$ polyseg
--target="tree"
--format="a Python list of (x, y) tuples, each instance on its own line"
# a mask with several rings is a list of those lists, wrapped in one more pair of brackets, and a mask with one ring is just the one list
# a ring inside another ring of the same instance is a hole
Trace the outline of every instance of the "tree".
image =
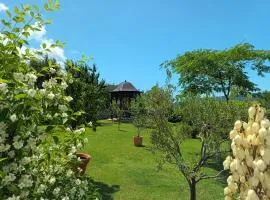
[(267, 62), (270, 58), (270, 52), (266, 50), (255, 50), (251, 44), (246, 43), (242, 44), (239, 44), (231, 48), (223, 50), (217, 50), (203, 49), (187, 52), (170, 61), (167, 61), (161, 65), (170, 70), (172, 70), (180, 75), (179, 82), (180, 86), (182, 87), (184, 92), (191, 92), (197, 94), (205, 94), (215, 92), (223, 94), (227, 101), (229, 102), (231, 90), (234, 88), (238, 90), (242, 94), (258, 90), (255, 83), (249, 80), (246, 70), (249, 66), (252, 70), (256, 70), (259, 76), (263, 76), (265, 73), (270, 73), (270, 67)]
[(36, 83), (38, 88), (42, 88), (42, 84), (45, 80), (49, 80), (52, 76), (52, 74), (48, 72), (48, 69), (49, 67), (54, 70), (59, 68), (59, 65), (58, 65), (56, 60), (54, 59), (49, 58), (48, 55), (46, 55), (41, 59), (39, 59), (35, 58), (30, 61), (29, 65), (30, 67), (35, 69), (40, 75), (38, 78)]
[[(90, 178), (84, 177), (72, 171), (74, 164), (79, 162), (75, 154), (78, 149), (82, 148), (85, 136), (83, 133), (85, 129), (72, 130), (68, 127), (70, 119), (75, 115), (79, 114), (72, 111), (69, 106), (69, 102), (73, 99), (65, 94), (65, 87), (71, 79), (70, 75), (62, 71), (60, 67), (50, 70), (51, 65), (49, 63), (44, 70), (44, 74), (51, 74), (50, 78), (42, 83), (42, 89), (37, 87), (37, 78), (43, 76), (34, 68), (29, 66), (29, 62), (40, 57), (42, 51), (49, 51), (56, 47), (63, 47), (59, 41), (47, 47), (44, 43), (41, 50), (34, 50), (28, 46), (28, 40), (30, 35), (49, 23), (43, 19), (44, 11), (50, 11), (58, 10), (60, 6), (57, 0), (50, 0), (44, 4), (44, 10), (41, 9), (37, 6), (23, 5), (17, 6), (12, 10), (6, 11), (7, 16), (0, 20), (2, 24), (0, 35), (0, 199), (76, 199), (96, 199), (94, 192), (94, 187), (91, 182)], [(44, 126), (43, 119), (46, 118), (57, 126)], [(64, 131), (59, 134), (59, 130), (65, 130), (67, 127), (68, 132)], [(51, 130), (57, 127), (57, 133)]]
[[(236, 117), (241, 115), (243, 109), (236, 104), (230, 105), (223, 101), (218, 100), (214, 98), (203, 98), (191, 96), (187, 96), (176, 105), (172, 97), (169, 93), (158, 87), (154, 87), (152, 90), (146, 93), (149, 100), (146, 103), (147, 112), (152, 124), (153, 130), (151, 136), (151, 140), (154, 152), (161, 153), (163, 157), (163, 160), (176, 165), (179, 171), (185, 178), (189, 186), (190, 192), (190, 200), (196, 200), (196, 184), (204, 179), (215, 178), (219, 177), (223, 170), (214, 175), (205, 174), (204, 167), (211, 162), (218, 162), (217, 158), (219, 158), (223, 152), (221, 148), (222, 143), (228, 140), (223, 138), (224, 134), (229, 131), (231, 125), (228, 121), (233, 121)], [(199, 132), (198, 137), (200, 140), (200, 149), (199, 156), (194, 155), (194, 160), (186, 159), (183, 155), (182, 143), (187, 139), (191, 137), (191, 133), (195, 129)], [(167, 122), (171, 112), (170, 109), (178, 109), (178, 113), (181, 113), (183, 121), (179, 123), (173, 123)], [(235, 110), (235, 112), (230, 111)]]
[(87, 123), (91, 121), (95, 130), (96, 125), (97, 117), (98, 112), (106, 108), (108, 103), (108, 91), (104, 80), (100, 80), (100, 75), (97, 71), (96, 65), (94, 63), (93, 67), (90, 67), (86, 64), (77, 63), (70, 61), (66, 61), (66, 70), (71, 73), (74, 79), (73, 83), (70, 84), (66, 90), (68, 95), (72, 96), (73, 100), (71, 104), (72, 109), (79, 110), (83, 110), (85, 113), (81, 119), (81, 123)]
[(121, 121), (122, 115), (122, 111), (119, 106), (114, 100), (111, 105), (112, 121), (113, 123), (114, 121), (113, 116), (116, 116), (117, 117), (118, 125), (118, 130), (120, 130)]
[(132, 100), (131, 107), (131, 113), (134, 118), (133, 121), (134, 126), (136, 127), (138, 131), (137, 134), (139, 138), (141, 133), (143, 129), (143, 128), (147, 127), (148, 116), (147, 115), (147, 111), (145, 107), (144, 98), (144, 96), (138, 96), (133, 102)]

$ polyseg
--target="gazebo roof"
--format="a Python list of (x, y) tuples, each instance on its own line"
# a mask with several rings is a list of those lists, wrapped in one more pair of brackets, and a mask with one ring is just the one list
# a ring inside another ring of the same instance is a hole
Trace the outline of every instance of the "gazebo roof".
[(138, 90), (134, 87), (132, 83), (128, 82), (125, 80), (125, 81), (119, 84), (112, 92), (139, 92), (139, 90)]

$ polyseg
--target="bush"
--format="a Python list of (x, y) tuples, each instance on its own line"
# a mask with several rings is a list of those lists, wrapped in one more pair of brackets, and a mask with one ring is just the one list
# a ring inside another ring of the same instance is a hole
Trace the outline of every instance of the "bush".
[[(0, 35), (0, 130), (0, 199), (90, 199), (95, 198), (94, 192), (94, 188), (87, 177), (83, 177), (77, 174), (72, 170), (72, 166), (78, 162), (77, 158), (74, 154), (86, 142), (84, 134), (85, 129), (71, 130), (68, 126), (69, 122), (81, 113), (72, 112), (69, 106), (69, 102), (73, 99), (65, 94), (65, 90), (72, 79), (71, 75), (64, 73), (56, 63), (49, 63), (43, 70), (44, 74), (38, 73), (35, 68), (29, 66), (29, 61), (40, 57), (41, 52), (34, 51), (27, 47), (27, 39), (32, 31), (36, 31), (46, 24), (41, 17), (41, 12), (36, 6), (32, 7), (25, 5), (15, 9), (15, 14), (7, 12), (8, 16), (13, 23), (7, 22), (3, 19), (4, 29)], [(47, 121), (68, 132), (63, 136), (53, 133), (55, 126), (43, 126), (43, 120)], [(57, 1), (50, 1), (43, 7), (51, 11), (60, 7)], [(37, 85), (37, 80), (45, 74), (50, 74), (49, 79), (44, 80), (40, 89)], [(42, 51), (48, 51), (54, 47), (62, 47), (61, 43), (57, 42), (49, 47), (42, 45)], [(26, 24), (25, 21), (30, 21), (32, 24)]]

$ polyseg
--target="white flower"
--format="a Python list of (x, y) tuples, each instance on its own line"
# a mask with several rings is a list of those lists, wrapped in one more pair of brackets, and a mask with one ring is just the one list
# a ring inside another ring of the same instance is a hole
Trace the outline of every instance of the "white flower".
[(46, 93), (46, 89), (40, 89), (39, 91), (41, 95), (45, 95)]
[(75, 153), (77, 150), (75, 146), (72, 146), (71, 151), (71, 153)]
[(13, 150), (8, 152), (8, 156), (11, 158), (14, 158), (15, 154), (15, 152)]
[(227, 188), (224, 188), (224, 195), (226, 196), (231, 194), (232, 192), (229, 187), (225, 187)]
[(260, 171), (264, 171), (266, 168), (266, 166), (263, 160), (262, 161), (261, 159), (257, 161), (256, 164), (256, 165)]
[(54, 68), (51, 68), (49, 69), (50, 73), (54, 74), (56, 71)]
[(247, 194), (247, 196), (246, 200), (259, 200), (259, 198), (255, 191), (251, 189), (250, 189)]
[(9, 150), (10, 149), (10, 145), (8, 144), (4, 145), (6, 144), (0, 144), (0, 152), (4, 152)]
[(68, 87), (67, 83), (63, 81), (62, 83), (61, 81), (61, 86), (64, 90)]
[(52, 92), (50, 92), (47, 97), (49, 98), (47, 99), (53, 100), (55, 96)]
[(88, 138), (84, 138), (83, 141), (85, 144), (88, 143)]
[(18, 182), (20, 182), (18, 186), (19, 186), (20, 189), (30, 187), (32, 186), (33, 182), (30, 175), (22, 175), (20, 181)]
[(258, 132), (260, 128), (260, 125), (256, 122), (255, 121), (252, 125), (252, 129), (255, 133), (259, 133)]
[(73, 100), (74, 99), (70, 96), (66, 96), (65, 99), (68, 103), (69, 102)]
[(23, 146), (23, 141), (15, 141), (17, 142), (13, 142), (13, 145), (15, 149), (21, 149)]
[(35, 83), (37, 79), (37, 76), (32, 73), (29, 73), (25, 75), (25, 79), (30, 83)]
[(3, 180), (3, 182), (7, 184), (7, 183), (12, 182), (16, 179), (16, 177), (13, 173), (9, 173), (9, 175), (5, 176)]
[(224, 169), (226, 170), (230, 168), (230, 165), (232, 161), (232, 158), (229, 156), (228, 155), (226, 159), (223, 163)]
[(68, 114), (66, 113), (62, 113), (62, 117), (64, 118), (68, 117)]
[(45, 189), (46, 191), (47, 186), (43, 185), (45, 184), (40, 184), (37, 190), (38, 193), (44, 193)]
[(82, 184), (81, 183), (81, 180), (80, 179), (76, 179), (75, 183), (78, 185)]
[(6, 83), (0, 83), (0, 91), (4, 91), (6, 89), (7, 85)]
[(242, 122), (239, 120), (235, 122), (234, 126), (236, 130), (240, 130), (242, 126)]
[(60, 190), (60, 188), (58, 187), (53, 190), (53, 194), (56, 196), (59, 194)]
[(263, 138), (264, 140), (267, 134), (267, 130), (263, 127), (259, 129), (259, 133), (258, 133), (260, 138), (263, 140)]
[(73, 171), (69, 169), (66, 174), (68, 176), (66, 177), (71, 177), (71, 176), (73, 173)]
[(15, 122), (17, 120), (17, 116), (18, 115), (14, 114), (10, 116), (10, 120), (13, 122)]
[(256, 108), (254, 107), (250, 107), (248, 111), (249, 117), (252, 118), (253, 118), (256, 113)]
[(29, 89), (27, 92), (27, 93), (30, 97), (34, 97), (36, 93), (36, 90), (32, 89)]
[(51, 177), (49, 180), (50, 185), (51, 184), (54, 184), (56, 180), (55, 177)]
[(78, 142), (77, 147), (79, 150), (82, 146), (82, 144), (80, 143), (79, 144)]
[(27, 165), (31, 160), (29, 157), (25, 157), (19, 162), (23, 165)]
[(261, 126), (266, 129), (270, 127), (270, 121), (267, 119), (265, 119), (261, 121)]
[(15, 80), (19, 81), (23, 81), (24, 79), (24, 75), (21, 73), (14, 73), (13, 75), (15, 79)]
[(68, 109), (66, 105), (60, 105), (58, 106), (59, 110), (61, 110), (63, 112), (67, 111)]
[(7, 198), (7, 200), (20, 200), (20, 196), (16, 196), (14, 195), (11, 197)]

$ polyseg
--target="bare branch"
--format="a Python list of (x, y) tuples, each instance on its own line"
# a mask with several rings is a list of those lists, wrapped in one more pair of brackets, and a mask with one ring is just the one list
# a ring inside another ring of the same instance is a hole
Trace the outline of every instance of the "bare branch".
[(219, 178), (219, 177), (222, 173), (226, 171), (227, 170), (223, 170), (219, 171), (216, 175), (211, 176), (203, 175), (196, 180), (196, 184), (197, 183), (202, 180), (206, 179), (210, 179)]

